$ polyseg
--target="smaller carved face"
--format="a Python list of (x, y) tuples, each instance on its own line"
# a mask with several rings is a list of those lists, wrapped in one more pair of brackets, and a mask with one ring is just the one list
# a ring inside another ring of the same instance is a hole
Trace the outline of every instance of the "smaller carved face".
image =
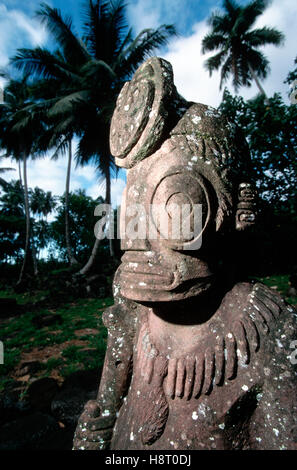
[(238, 201), (236, 215), (236, 230), (244, 230), (254, 223), (256, 218), (256, 193), (254, 187), (249, 183), (241, 183), (239, 186), (238, 197)]

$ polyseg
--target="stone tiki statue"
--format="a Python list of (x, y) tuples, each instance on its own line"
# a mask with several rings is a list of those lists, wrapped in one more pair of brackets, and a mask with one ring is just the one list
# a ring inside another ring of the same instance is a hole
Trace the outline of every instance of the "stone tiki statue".
[[(121, 212), (121, 228), (129, 223), (129, 205), (138, 204), (146, 208), (144, 220), (152, 222), (160, 237), (133, 239), (123, 235), (122, 248), (125, 252), (114, 280), (114, 305), (105, 312), (103, 318), (108, 331), (108, 344), (97, 400), (88, 402), (79, 420), (74, 439), (74, 449), (165, 450), (228, 449), (297, 449), (296, 367), (292, 358), (292, 344), (296, 338), (296, 313), (278, 294), (260, 283), (240, 282), (230, 284), (222, 274), (220, 255), (224, 250), (224, 242), (234, 231), (247, 229), (255, 221), (255, 194), (246, 177), (249, 155), (247, 146), (230, 124), (214, 109), (202, 104), (187, 102), (175, 91), (171, 65), (163, 59), (151, 58), (139, 68), (131, 81), (126, 83), (118, 98), (110, 133), (111, 150), (117, 165), (127, 169), (127, 186), (123, 196)], [(153, 204), (163, 204), (169, 216), (174, 217), (173, 208), (186, 204), (202, 206), (201, 231), (186, 239), (162, 236), (162, 228), (152, 210)]]

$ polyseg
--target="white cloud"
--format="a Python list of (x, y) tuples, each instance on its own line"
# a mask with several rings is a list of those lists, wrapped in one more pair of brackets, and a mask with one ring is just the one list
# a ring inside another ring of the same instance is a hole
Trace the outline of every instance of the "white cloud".
[(157, 28), (164, 23), (169, 24), (173, 22), (175, 18), (179, 18), (179, 23), (184, 22), (185, 20), (185, 8), (180, 0), (158, 0), (156, 3), (156, 0), (135, 0), (128, 5), (127, 13), (128, 12), (129, 23), (133, 24), (135, 33), (137, 34), (142, 30), (148, 28)]
[(46, 29), (35, 19), (30, 17), (20, 10), (16, 9), (8, 9), (2, 1), (0, 4), (0, 67), (4, 67), (7, 66), (10, 56), (15, 54), (17, 48), (34, 46), (39, 46), (44, 43), (47, 37)]
[(179, 34), (188, 34), (188, 30), (189, 24), (193, 24), (197, 20), (203, 17), (203, 12), (210, 9), (213, 4), (217, 2), (215, 0), (140, 0), (129, 0), (127, 11), (129, 24), (132, 24), (134, 32), (138, 33), (142, 30), (148, 28), (157, 28), (162, 24), (175, 24), (176, 27)]

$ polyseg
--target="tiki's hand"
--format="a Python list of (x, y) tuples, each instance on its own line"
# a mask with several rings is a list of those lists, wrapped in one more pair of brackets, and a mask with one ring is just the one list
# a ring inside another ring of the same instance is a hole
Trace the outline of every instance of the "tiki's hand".
[(78, 424), (75, 432), (73, 446), (73, 450), (97, 450), (108, 449), (112, 435), (113, 426), (116, 418), (114, 414), (109, 414), (109, 411), (106, 410), (102, 412), (101, 408), (96, 400), (91, 400), (86, 403), (83, 412), (78, 421)]

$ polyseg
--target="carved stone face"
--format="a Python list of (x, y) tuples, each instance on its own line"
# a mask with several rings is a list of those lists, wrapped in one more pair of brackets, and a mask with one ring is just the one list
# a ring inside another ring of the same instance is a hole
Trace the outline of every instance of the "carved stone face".
[[(127, 236), (121, 240), (121, 248), (126, 251), (122, 259), (120, 274), (121, 293), (127, 298), (142, 301), (162, 301), (175, 300), (198, 294), (206, 290), (210, 286), (212, 274), (206, 261), (199, 258), (197, 250), (191, 250), (191, 245), (195, 246), (205, 231), (209, 230), (216, 210), (211, 187), (199, 171), (189, 170), (187, 166), (192, 156), (177, 151), (168, 140), (160, 150), (128, 171), (127, 180), (127, 185), (123, 198), (121, 210), (121, 234), (123, 238), (134, 217), (127, 213), (127, 208), (132, 206), (144, 209), (143, 214), (139, 213), (142, 225), (146, 230), (147, 237), (132, 239)], [(182, 239), (182, 232), (176, 240), (172, 237), (170, 221), (174, 218), (173, 210), (177, 210), (185, 204), (190, 206), (189, 217), (193, 217), (192, 204), (202, 205), (202, 231), (191, 239)], [(162, 231), (163, 227), (155, 208), (161, 207), (165, 208), (169, 223), (168, 232)], [(150, 238), (149, 228), (152, 233)], [(142, 235), (141, 230), (138, 235)]]
[[(127, 168), (127, 186), (123, 195), (121, 210), (121, 248), (125, 251), (117, 277), (122, 295), (128, 299), (144, 302), (155, 302), (179, 300), (202, 294), (212, 286), (215, 278), (208, 261), (215, 234), (231, 223), (239, 229), (250, 223), (252, 216), (249, 205), (244, 204), (246, 196), (249, 203), (254, 201), (247, 185), (239, 188), (240, 204), (236, 213), (235, 204), (238, 186), (235, 191), (231, 175), (236, 166), (237, 150), (233, 140), (233, 130), (213, 108), (198, 104), (187, 103), (176, 94), (170, 64), (154, 57), (148, 61), (138, 70), (130, 83), (125, 85), (119, 97), (111, 126), (111, 149), (118, 165)], [(182, 215), (184, 206), (188, 211), (185, 220), (191, 232), (184, 234), (181, 229), (176, 238), (171, 222), (176, 221), (176, 214)], [(155, 210), (162, 206), (168, 225), (168, 233), (164, 228), (160, 215)], [(136, 238), (131, 236), (131, 227), (137, 214)], [(196, 227), (197, 215), (200, 221)]]

